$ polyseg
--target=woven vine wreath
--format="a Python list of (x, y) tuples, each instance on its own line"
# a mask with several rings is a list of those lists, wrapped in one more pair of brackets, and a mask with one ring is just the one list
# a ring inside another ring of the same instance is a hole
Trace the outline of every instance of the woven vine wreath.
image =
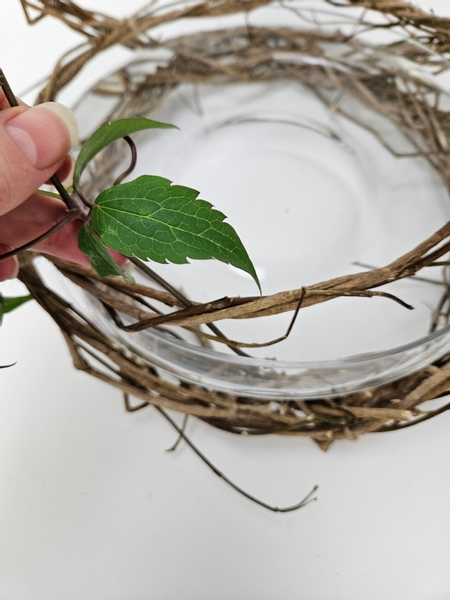
[[(157, 26), (200, 17), (219, 17), (272, 4), (266, 0), (213, 0), (193, 3), (151, 4), (128, 20), (121, 21), (83, 9), (69, 0), (20, 0), (30, 24), (50, 14), (85, 36), (87, 42), (61, 58), (37, 101), (51, 101), (94, 55), (118, 43), (133, 49), (167, 49), (168, 59), (149, 75), (128, 69), (117, 72), (114, 85), (100, 84), (95, 92), (118, 97), (112, 118), (150, 113), (162, 105), (168, 93), (182, 83), (231, 83), (297, 81), (312, 90), (330, 107), (337, 95), (355, 98), (370, 110), (382, 114), (399, 130), (417, 155), (423, 155), (450, 188), (450, 114), (439, 108), (439, 90), (433, 84), (415, 80), (413, 73), (373, 62), (357, 72), (332, 70), (322, 65), (283, 60), (281, 50), (320, 58), (330, 44), (357, 50), (361, 41), (349, 32), (294, 27), (267, 27), (247, 26), (199, 32), (159, 42), (151, 35)], [(76, 367), (121, 390), (126, 395), (141, 399), (138, 406), (151, 405), (193, 415), (214, 426), (234, 433), (299, 435), (312, 437), (324, 450), (335, 439), (354, 439), (363, 433), (390, 431), (419, 423), (450, 408), (445, 402), (430, 412), (419, 408), (423, 402), (443, 396), (450, 390), (450, 355), (399, 381), (343, 397), (310, 401), (280, 401), (274, 410), (274, 402), (228, 395), (190, 384), (169, 382), (132, 352), (105, 336), (88, 318), (47, 287), (34, 264), (33, 254), (22, 255), (20, 278), (40, 305), (47, 311), (62, 330)], [(450, 251), (450, 222), (429, 238), (387, 266), (355, 274), (346, 275), (303, 288), (261, 297), (220, 299), (204, 305), (183, 297), (176, 289), (176, 285), (147, 287), (110, 277), (102, 280), (88, 269), (59, 259), (48, 258), (64, 276), (97, 298), (118, 321), (118, 313), (127, 313), (143, 327), (165, 326), (194, 327), (212, 323), (216, 333), (221, 319), (249, 319), (300, 309), (341, 296), (369, 296), (379, 294), (377, 287), (409, 276), (442, 258)], [(338, 3), (323, 1), (324, 8), (331, 4), (345, 10), (359, 7), (359, 18), (366, 30), (393, 28), (404, 33), (404, 40), (391, 44), (388, 51), (417, 63), (432, 74), (449, 66), (444, 59), (450, 51), (450, 20), (431, 16), (401, 0), (349, 0)], [(107, 161), (97, 163), (95, 185), (103, 185), (118, 159), (112, 151)], [(168, 311), (159, 315), (136, 300), (158, 300)], [(395, 151), (370, 122), (358, 123), (371, 131), (389, 150)], [(357, 116), (345, 112), (345, 102), (332, 107), (355, 122)], [(303, 3), (286, 0), (284, 8), (295, 11)], [(450, 290), (443, 284), (443, 312)]]

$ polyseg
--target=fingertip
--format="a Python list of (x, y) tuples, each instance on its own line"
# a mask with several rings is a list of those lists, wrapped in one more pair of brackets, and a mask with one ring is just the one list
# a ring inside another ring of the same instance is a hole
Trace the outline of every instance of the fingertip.
[(40, 105), (35, 107), (28, 107), (22, 106), (10, 108), (0, 111), (0, 215), (5, 215), (25, 201), (57, 171), (61, 180), (66, 180), (70, 175), (72, 163), (68, 155), (73, 136), (63, 119), (52, 109), (47, 106)]
[(56, 103), (46, 103), (25, 110), (11, 109), (10, 116), (5, 123), (5, 130), (10, 138), (32, 166), (38, 170), (44, 170), (61, 161), (78, 139), (78, 127), (75, 116), (68, 108)]

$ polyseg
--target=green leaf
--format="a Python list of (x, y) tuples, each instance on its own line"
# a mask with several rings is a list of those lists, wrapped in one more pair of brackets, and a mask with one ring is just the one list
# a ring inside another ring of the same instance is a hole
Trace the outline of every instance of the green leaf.
[(137, 131), (156, 128), (163, 129), (178, 129), (176, 126), (169, 124), (159, 122), (144, 118), (130, 118), (126, 119), (122, 119), (109, 123), (105, 123), (92, 134), (84, 144), (77, 158), (74, 169), (73, 180), (73, 189), (78, 191), (81, 174), (87, 165), (100, 151), (113, 142), (130, 134)]
[(32, 295), (28, 295), (17, 297), (4, 297), (0, 292), (0, 326), (2, 323), (3, 317), (6, 313), (10, 312), (16, 308), (32, 299)]
[[(3, 315), (10, 312), (16, 308), (32, 299), (31, 295), (22, 296), (18, 297), (4, 297), (0, 292), (0, 326), (2, 322)], [(17, 363), (13, 363), (8, 365), (0, 365), (0, 369), (8, 368), (13, 366)]]
[(8, 313), (17, 308), (28, 301), (33, 299), (31, 295), (27, 295), (18, 297), (5, 297), (0, 294), (0, 325), (4, 314)]
[(186, 258), (197, 259), (206, 259), (213, 258), (232, 265), (250, 274), (261, 289), (255, 269), (243, 245), (234, 229), (229, 224), (224, 222), (225, 215), (212, 207), (210, 203), (197, 198), (198, 192), (189, 188), (172, 184), (169, 180), (155, 176), (144, 175), (131, 182), (115, 186), (103, 192), (99, 195), (91, 212), (91, 223), (105, 245), (128, 256), (134, 255), (144, 260), (149, 259), (162, 263), (170, 262), (180, 264), (188, 262)]
[(4, 313), (5, 314), (17, 308), (23, 304), (33, 299), (32, 295), (24, 295), (26, 296), (14, 297), (3, 297)]
[(133, 278), (120, 268), (110, 255), (90, 225), (84, 224), (80, 230), (78, 236), (78, 242), (80, 250), (88, 257), (94, 269), (101, 278), (109, 275), (116, 275), (121, 276), (130, 283), (134, 281)]

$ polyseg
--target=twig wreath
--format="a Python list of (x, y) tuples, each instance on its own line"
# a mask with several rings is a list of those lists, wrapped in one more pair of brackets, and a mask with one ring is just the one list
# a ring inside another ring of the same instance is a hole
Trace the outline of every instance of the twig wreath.
[[(410, 153), (425, 157), (450, 189), (450, 112), (440, 108), (440, 90), (432, 80), (417, 79), (412, 71), (399, 69), (398, 64), (381, 64), (367, 56), (356, 69), (332, 69), (320, 59), (331, 46), (355, 53), (361, 48), (358, 32), (392, 29), (403, 32), (403, 40), (388, 44), (391, 53), (418, 64), (432, 75), (450, 67), (450, 20), (427, 14), (402, 0), (361, 0), (323, 1), (324, 9), (331, 4), (345, 10), (359, 9), (359, 27), (348, 30), (297, 29), (295, 18), (291, 27), (236, 26), (193, 33), (160, 41), (151, 33), (160, 25), (203, 17), (217, 17), (252, 11), (271, 3), (267, 0), (215, 0), (166, 4), (152, 3), (131, 18), (123, 21), (83, 9), (70, 0), (20, 0), (30, 24), (46, 16), (54, 16), (85, 36), (86, 42), (61, 58), (40, 94), (38, 102), (53, 100), (93, 56), (118, 43), (132, 49), (165, 50), (168, 58), (151, 71), (123, 69), (97, 86), (95, 91), (118, 99), (109, 119), (151, 114), (163, 103), (168, 93), (184, 82), (223, 84), (290, 81), (298, 82), (315, 92), (324, 104), (355, 122), (359, 116), (346, 112), (345, 102), (335, 103), (336, 96), (355, 98), (373, 112), (382, 114), (407, 141)], [(250, 435), (275, 434), (309, 436), (325, 450), (334, 439), (354, 439), (363, 433), (392, 431), (425, 421), (450, 408), (450, 403), (428, 411), (418, 408), (426, 401), (444, 396), (450, 390), (450, 354), (401, 380), (344, 396), (311, 401), (283, 400), (275, 404), (256, 398), (238, 397), (183, 382), (169, 381), (139, 356), (101, 332), (92, 320), (46, 286), (33, 261), (33, 253), (22, 254), (20, 278), (31, 294), (60, 327), (71, 352), (75, 367), (121, 390), (127, 399), (134, 396), (140, 403), (129, 410), (149, 405), (195, 416), (212, 425), (234, 433)], [(202, 325), (240, 354), (243, 345), (225, 339), (217, 325), (222, 319), (248, 319), (288, 312), (293, 314), (315, 304), (343, 296), (368, 297), (385, 294), (376, 288), (393, 281), (413, 276), (419, 271), (444, 260), (450, 249), (450, 222), (420, 244), (388, 265), (268, 296), (222, 298), (203, 305), (183, 295), (176, 287), (158, 278), (153, 287), (130, 283), (117, 277), (100, 277), (90, 269), (49, 257), (58, 270), (67, 278), (99, 300), (117, 326), (124, 327), (121, 315), (129, 315), (133, 321), (132, 330), (173, 325), (197, 331)], [(86, 185), (103, 187), (120, 159), (112, 152), (96, 164), (96, 178)], [(359, 122), (394, 153), (398, 152), (370, 122)], [(283, 59), (288, 50), (289, 54), (315, 56), (316, 63)], [(443, 280), (441, 312), (446, 314), (450, 290)], [(285, 1), (284, 8), (295, 12), (304, 3)], [(155, 281), (155, 276), (149, 268), (133, 258), (134, 263)], [(167, 312), (151, 309), (154, 301), (167, 308)]]

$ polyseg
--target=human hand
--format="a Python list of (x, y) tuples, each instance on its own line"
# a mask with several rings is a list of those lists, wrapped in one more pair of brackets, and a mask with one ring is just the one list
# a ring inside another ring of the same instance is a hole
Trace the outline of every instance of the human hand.
[[(56, 173), (61, 180), (67, 179), (72, 167), (72, 160), (68, 154), (69, 150), (78, 139), (78, 127), (75, 117), (67, 107), (56, 103), (48, 103), (30, 108), (22, 103), (19, 107), (11, 107), (0, 90), (0, 254), (8, 252), (25, 244), (43, 234), (67, 216), (66, 205), (60, 200), (36, 194), (36, 190)], [(37, 245), (32, 249), (86, 265), (90, 264), (85, 255), (79, 250), (77, 236), (82, 223), (78, 220), (70, 223)], [(15, 277), (18, 271), (18, 262), (16, 256), (0, 261), (0, 281)]]

